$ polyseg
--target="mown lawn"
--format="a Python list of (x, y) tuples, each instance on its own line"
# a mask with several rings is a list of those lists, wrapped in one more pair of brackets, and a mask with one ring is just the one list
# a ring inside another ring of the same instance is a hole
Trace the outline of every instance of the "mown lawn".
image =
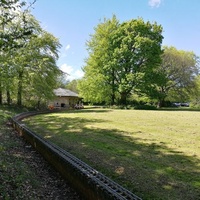
[(25, 120), (25, 123), (43, 137), (59, 145), (111, 178), (131, 191), (144, 199), (168, 199), (172, 200), (185, 199), (200, 200), (200, 112), (190, 111), (159, 111), (125, 110), (99, 109), (90, 109), (78, 110), (34, 116)]

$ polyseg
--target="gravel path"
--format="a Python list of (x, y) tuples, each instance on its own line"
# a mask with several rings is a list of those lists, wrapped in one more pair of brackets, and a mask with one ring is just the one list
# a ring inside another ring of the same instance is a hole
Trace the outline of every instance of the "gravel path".
[[(2, 127), (1, 126), (0, 141), (0, 181), (2, 185), (0, 187), (0, 200), (6, 199), (9, 200), (15, 199), (34, 200), (71, 200), (81, 200), (80, 196), (70, 187), (66, 180), (65, 180), (44, 160), (42, 156), (38, 153), (21, 137), (11, 128), (9, 123), (9, 125), (3, 127), (3, 134), (2, 131)], [(23, 181), (20, 180), (23, 178)], [(24, 180), (24, 176), (26, 177)]]

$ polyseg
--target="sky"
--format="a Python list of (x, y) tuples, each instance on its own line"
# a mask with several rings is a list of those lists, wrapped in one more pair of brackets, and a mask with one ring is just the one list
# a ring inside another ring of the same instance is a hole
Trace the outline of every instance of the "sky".
[(164, 37), (162, 45), (173, 46), (179, 50), (192, 51), (197, 55), (200, 56), (200, 0), (37, 0), (31, 12), (40, 23), (43, 29), (44, 29), (58, 38), (62, 46), (59, 50), (59, 57), (57, 64), (60, 69), (68, 73), (67, 80), (80, 79), (84, 74), (82, 70), (85, 64), (85, 60), (88, 56), (86, 41), (90, 40), (90, 35), (94, 33), (94, 28), (105, 18), (110, 19), (114, 15), (116, 15), (117, 19), (121, 22), (127, 21), (133, 19), (142, 18), (145, 22), (149, 21), (153, 23), (156, 22), (163, 27), (163, 35)]

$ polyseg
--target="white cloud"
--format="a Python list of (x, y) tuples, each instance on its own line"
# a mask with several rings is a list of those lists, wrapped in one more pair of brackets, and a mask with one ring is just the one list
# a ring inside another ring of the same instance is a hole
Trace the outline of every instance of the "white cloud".
[(67, 73), (66, 77), (66, 81), (67, 80), (71, 81), (75, 79), (79, 79), (83, 77), (84, 73), (82, 70), (78, 69), (79, 70), (74, 70), (74, 69), (73, 67), (66, 64), (64, 64), (59, 67), (63, 72)]
[(84, 76), (84, 72), (81, 70), (76, 70), (74, 73), (75, 77), (78, 78), (78, 79), (83, 77)]
[(65, 48), (66, 52), (69, 48), (70, 50), (70, 45), (68, 44)]
[(60, 66), (60, 69), (64, 72), (68, 74), (69, 74), (73, 71), (73, 67), (66, 64), (64, 64)]
[(149, 0), (148, 5), (149, 3), (149, 6), (153, 7), (151, 8), (155, 7), (159, 7), (161, 3), (162, 0)]

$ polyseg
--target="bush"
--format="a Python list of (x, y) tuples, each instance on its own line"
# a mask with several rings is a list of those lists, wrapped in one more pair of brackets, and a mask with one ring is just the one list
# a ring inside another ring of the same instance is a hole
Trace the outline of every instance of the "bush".
[(157, 108), (153, 105), (137, 105), (133, 107), (135, 108), (134, 109), (148, 110), (156, 110)]
[(200, 102), (191, 102), (190, 105), (191, 108), (200, 109)]

